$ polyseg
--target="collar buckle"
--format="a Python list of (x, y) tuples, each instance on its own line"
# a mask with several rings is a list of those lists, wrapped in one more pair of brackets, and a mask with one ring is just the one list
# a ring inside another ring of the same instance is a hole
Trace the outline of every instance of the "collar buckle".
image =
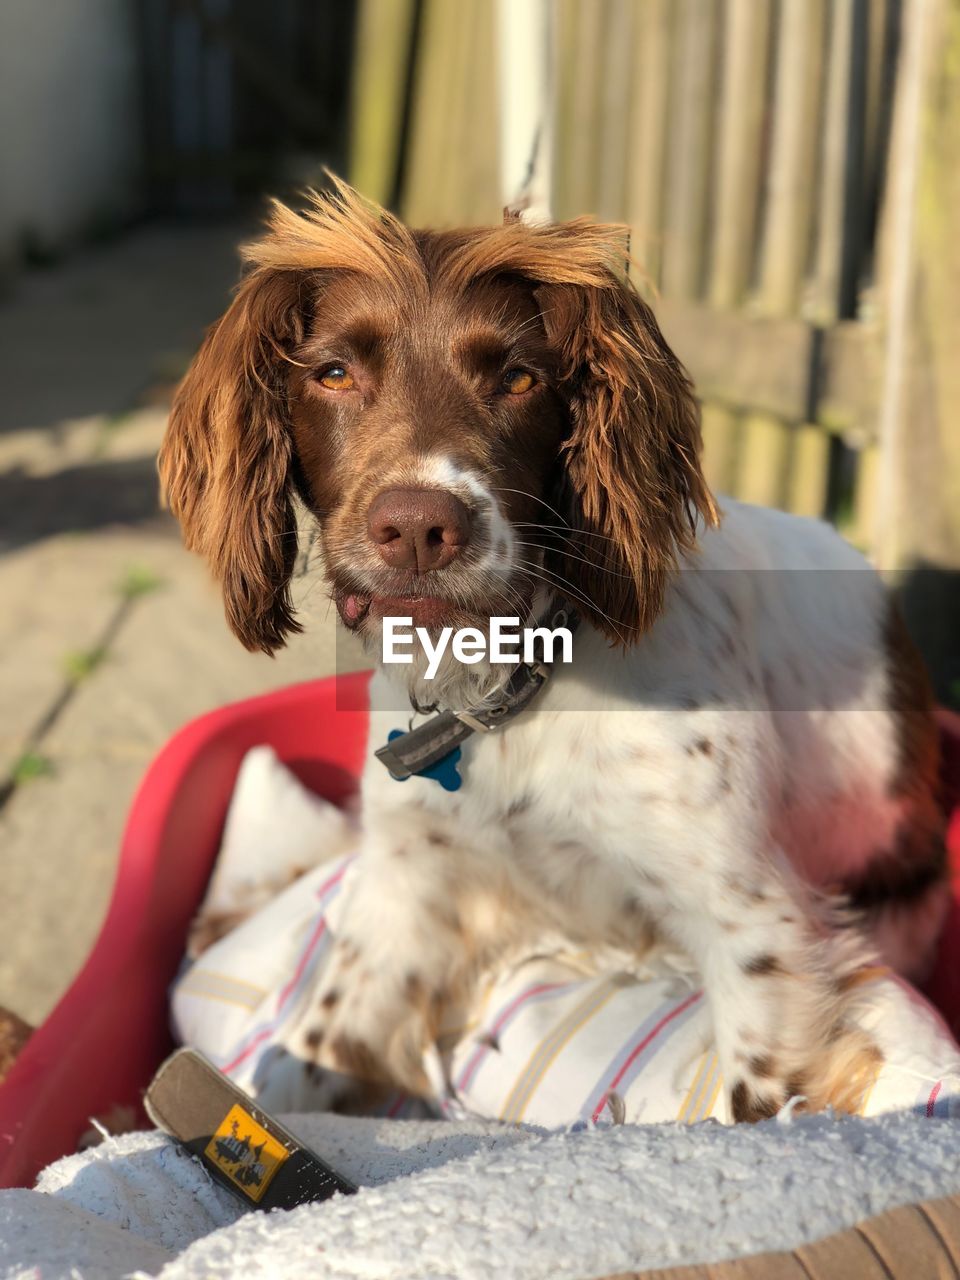
[(496, 723), (490, 724), (486, 724), (468, 711), (454, 712), (455, 717), (474, 731), (484, 733), (492, 732), (499, 727)]

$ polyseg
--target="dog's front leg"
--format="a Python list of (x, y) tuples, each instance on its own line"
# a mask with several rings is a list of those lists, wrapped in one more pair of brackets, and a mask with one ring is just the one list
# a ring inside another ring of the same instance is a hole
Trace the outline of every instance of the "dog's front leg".
[(713, 1020), (718, 1056), (733, 1120), (755, 1121), (775, 1114), (791, 1097), (802, 1096), (804, 1110), (856, 1110), (879, 1065), (879, 1052), (849, 1017), (851, 979), (863, 955), (857, 935), (834, 927), (825, 909), (791, 873), (785, 859), (767, 850), (751, 855), (742, 838), (702, 832), (708, 839), (684, 850), (675, 842), (671, 851), (672, 874), (663, 876), (648, 868), (642, 872), (642, 897), (653, 916), (691, 955), (700, 969)]
[(306, 1062), (330, 1072), (330, 1105), (351, 1105), (358, 1091), (346, 1081), (401, 1088), (419, 1096), (431, 1092), (423, 1068), (423, 1050), (435, 1036), (439, 1006), (452, 995), (468, 964), (468, 950), (455, 898), (455, 871), (460, 862), (451, 837), (434, 821), (427, 821), (421, 811), (396, 810), (370, 818), (338, 937), (320, 983), (301, 1022), (299, 1054)]

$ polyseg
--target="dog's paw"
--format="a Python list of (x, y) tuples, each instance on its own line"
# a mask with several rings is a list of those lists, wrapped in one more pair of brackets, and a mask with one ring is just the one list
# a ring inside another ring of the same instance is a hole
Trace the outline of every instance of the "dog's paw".
[(855, 1026), (843, 1026), (836, 1029), (826, 1044), (805, 1062), (791, 1064), (787, 1070), (774, 1053), (758, 1053), (740, 1063), (733, 1077), (729, 1092), (730, 1113), (733, 1120), (739, 1122), (754, 1122), (775, 1116), (790, 1100), (797, 1099), (796, 1110), (804, 1112), (818, 1112), (830, 1109), (855, 1115), (861, 1112), (883, 1064), (883, 1055), (869, 1036)]
[(423, 1053), (429, 1041), (430, 1029), (427, 1013), (430, 1004), (422, 981), (414, 974), (399, 982), (394, 974), (376, 972), (367, 962), (361, 949), (347, 938), (338, 942), (321, 984), (303, 1018), (298, 1053), (310, 1069), (323, 1073), (323, 1094), (329, 1092), (333, 1103), (328, 1109), (342, 1109), (349, 1082), (355, 1086), (351, 1103), (368, 1107), (375, 1093), (381, 1097), (391, 1090), (399, 1089), (414, 1095), (429, 1096), (430, 1088), (423, 1064)]
[(303, 1065), (308, 1084), (310, 1110), (345, 1115), (368, 1115), (381, 1109), (397, 1092), (395, 1087), (381, 1081), (361, 1079), (330, 1067), (321, 1066), (314, 1061), (307, 1060)]

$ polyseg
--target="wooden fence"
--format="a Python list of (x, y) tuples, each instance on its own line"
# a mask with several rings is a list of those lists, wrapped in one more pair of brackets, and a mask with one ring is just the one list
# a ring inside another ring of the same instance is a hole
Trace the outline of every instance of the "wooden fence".
[(150, 211), (193, 213), (230, 210), (264, 189), (287, 194), (309, 181), (321, 182), (320, 156), (338, 168), (343, 162), (347, 88), (350, 78), (356, 0), (172, 0), (130, 0), (128, 20), (134, 20), (139, 48), (145, 198)]
[[(589, 213), (626, 222), (666, 334), (692, 373), (703, 401), (706, 467), (715, 487), (743, 498), (834, 519), (851, 538), (893, 568), (926, 561), (960, 566), (960, 348), (949, 358), (947, 338), (960, 339), (960, 0), (551, 0), (554, 62), (554, 215)], [(498, 217), (496, 0), (362, 0), (355, 87), (354, 170), (370, 195), (395, 200), (409, 221), (424, 223), (487, 222)], [(409, 50), (405, 73), (383, 79), (384, 44), (376, 36), (390, 17), (393, 50)], [(918, 420), (909, 397), (927, 389), (926, 425)], [(920, 432), (927, 456), (920, 466), (909, 442)], [(378, 58), (377, 84), (393, 83), (392, 92), (369, 93)], [(398, 147), (403, 155), (401, 182), (396, 182)]]

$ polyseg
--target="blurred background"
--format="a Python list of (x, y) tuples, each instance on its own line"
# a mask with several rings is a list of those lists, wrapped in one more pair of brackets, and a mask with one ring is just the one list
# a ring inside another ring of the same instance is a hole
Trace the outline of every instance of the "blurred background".
[(715, 487), (749, 500), (831, 519), (892, 578), (945, 702), (960, 702), (960, 0), (271, 0), (4, 0), (0, 13), (0, 860), (0, 1002), (36, 1022), (48, 1012), (92, 943), (107, 903), (124, 816), (147, 762), (180, 723), (211, 706), (334, 669), (333, 624), (315, 580), (300, 584), (311, 627), (275, 660), (247, 655), (227, 633), (218, 598), (157, 503), (154, 462), (172, 389), (238, 275), (237, 243), (255, 231), (268, 192), (292, 199), (328, 166), (415, 224), (490, 223), (516, 195), (563, 218), (586, 212), (628, 223), (640, 280), (703, 397), (706, 467)]

